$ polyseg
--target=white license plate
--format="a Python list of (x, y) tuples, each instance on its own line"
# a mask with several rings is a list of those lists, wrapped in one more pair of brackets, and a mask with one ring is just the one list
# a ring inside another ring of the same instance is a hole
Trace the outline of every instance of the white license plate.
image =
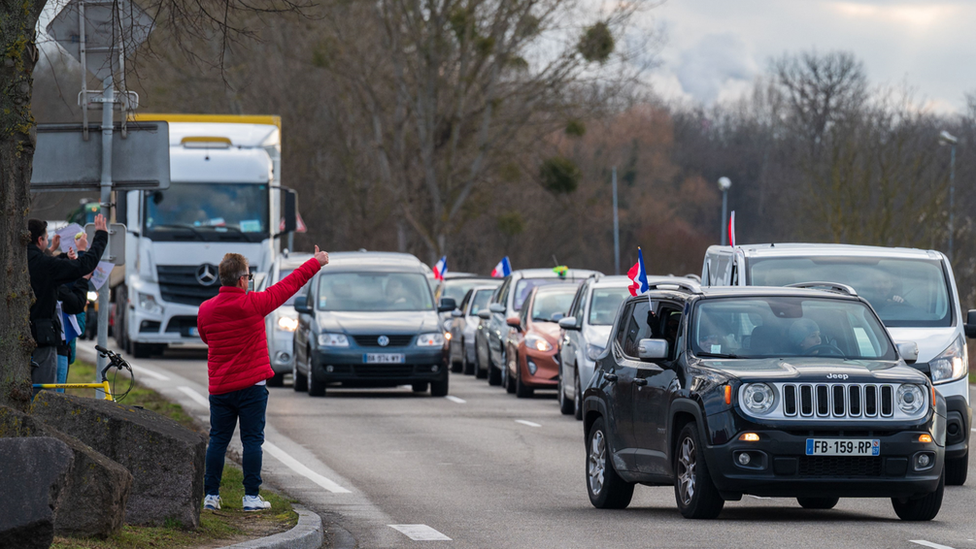
[(806, 440), (806, 455), (839, 456), (880, 456), (880, 439), (813, 439), (811, 438)]
[(190, 327), (189, 330), (189, 335), (195, 337), (199, 336), (199, 332), (197, 327)]
[(363, 354), (363, 363), (386, 364), (400, 364), (405, 362), (405, 354), (372, 353)]

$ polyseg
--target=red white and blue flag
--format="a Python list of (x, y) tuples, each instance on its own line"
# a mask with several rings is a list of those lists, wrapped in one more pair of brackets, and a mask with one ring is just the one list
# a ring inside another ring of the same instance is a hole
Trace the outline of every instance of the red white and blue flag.
[(506, 255), (495, 267), (491, 272), (491, 276), (501, 278), (505, 277), (511, 274), (512, 271), (510, 262), (508, 257)]
[(728, 227), (728, 241), (731, 247), (736, 247), (735, 238), (735, 211), (733, 210), (730, 215)]
[(647, 274), (640, 247), (638, 247), (638, 260), (636, 264), (631, 267), (627, 274), (628, 278), (633, 282), (628, 288), (632, 296), (638, 296), (650, 290), (647, 278)]
[(446, 256), (442, 256), (438, 261), (433, 267), (433, 271), (435, 279), (443, 281), (444, 280), (444, 276), (448, 271)]

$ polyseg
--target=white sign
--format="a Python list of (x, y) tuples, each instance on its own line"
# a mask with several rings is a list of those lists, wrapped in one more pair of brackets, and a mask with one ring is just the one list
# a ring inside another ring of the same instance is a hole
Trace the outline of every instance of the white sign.
[(109, 278), (111, 272), (115, 265), (109, 261), (100, 261), (92, 274), (91, 281), (97, 292), (103, 286)]
[(85, 231), (78, 223), (72, 223), (67, 226), (56, 231), (56, 234), (60, 236), (60, 249), (62, 253), (67, 253), (71, 249), (77, 251), (75, 236)]

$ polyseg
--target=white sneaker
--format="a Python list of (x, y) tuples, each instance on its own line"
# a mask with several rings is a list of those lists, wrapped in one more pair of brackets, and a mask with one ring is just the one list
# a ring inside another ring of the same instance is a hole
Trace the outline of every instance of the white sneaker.
[(266, 510), (271, 508), (271, 503), (264, 500), (260, 495), (256, 496), (252, 496), (244, 495), (242, 502), (244, 511), (257, 511)]
[(213, 510), (219, 510), (221, 501), (219, 495), (206, 495), (204, 502), (204, 509)]

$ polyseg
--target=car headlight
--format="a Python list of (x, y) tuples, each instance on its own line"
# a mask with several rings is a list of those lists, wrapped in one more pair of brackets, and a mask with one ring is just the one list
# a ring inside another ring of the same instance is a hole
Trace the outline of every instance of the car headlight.
[(896, 402), (901, 410), (908, 415), (914, 415), (924, 407), (924, 394), (919, 386), (912, 384), (903, 384), (896, 390)]
[(277, 325), (278, 329), (283, 331), (292, 332), (296, 331), (298, 325), (298, 321), (297, 319), (285, 316), (283, 316), (278, 318)]
[(543, 352), (547, 352), (552, 350), (553, 346), (544, 338), (540, 336), (532, 334), (525, 337), (525, 343), (528, 348)]
[(444, 334), (439, 332), (429, 333), (419, 335), (417, 339), (417, 346), (427, 347), (428, 346), (443, 346), (446, 340)]
[(947, 349), (929, 363), (931, 378), (934, 383), (943, 383), (957, 380), (968, 374), (968, 359), (965, 344), (962, 337), (958, 337)]
[(586, 357), (595, 362), (599, 357), (605, 350), (605, 348), (594, 344), (588, 344), (586, 347)]
[(137, 296), (137, 301), (140, 308), (150, 313), (157, 314), (161, 314), (163, 310), (162, 306), (156, 301), (154, 295), (139, 292)]
[(349, 347), (349, 342), (347, 336), (343, 334), (327, 333), (318, 334), (318, 345), (324, 347)]
[(764, 414), (773, 408), (775, 401), (775, 395), (772, 389), (767, 385), (763, 383), (747, 384), (743, 391), (743, 400), (741, 404), (750, 412), (756, 414)]

